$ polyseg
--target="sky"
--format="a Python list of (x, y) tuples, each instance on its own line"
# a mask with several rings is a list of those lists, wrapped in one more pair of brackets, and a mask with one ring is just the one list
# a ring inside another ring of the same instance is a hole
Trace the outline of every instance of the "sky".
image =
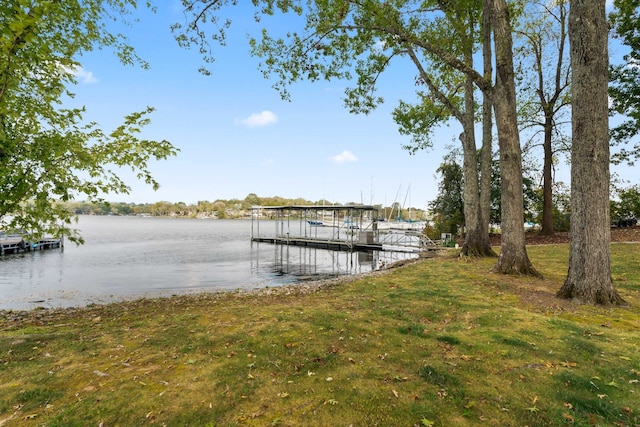
[[(184, 22), (182, 8), (177, 0), (159, 2), (156, 14), (142, 10), (137, 17), (141, 20), (124, 31), (140, 56), (150, 63), (150, 69), (122, 65), (111, 51), (90, 52), (79, 59), (83, 67), (78, 76), (78, 85), (71, 90), (77, 95), (74, 102), (87, 108), (85, 119), (96, 121), (106, 130), (115, 129), (126, 114), (151, 106), (156, 109), (142, 135), (146, 139), (168, 140), (180, 150), (177, 156), (151, 164), (151, 171), (162, 187), (155, 191), (123, 169), (121, 174), (132, 187), (130, 195), (107, 195), (106, 199), (113, 202), (153, 203), (159, 201), (194, 203), (200, 200), (243, 199), (251, 193), (264, 197), (302, 198), (311, 201), (326, 200), (339, 203), (391, 204), (396, 201), (405, 207), (425, 208), (438, 195), (436, 172), (449, 145), (458, 145), (459, 126), (452, 124), (437, 130), (434, 138), (436, 148), (411, 155), (401, 147), (411, 141), (400, 133), (390, 114), (400, 99), (413, 100), (415, 69), (407, 63), (396, 65), (380, 79), (379, 89), (386, 102), (368, 115), (351, 115), (343, 106), (344, 89), (350, 83), (341, 81), (294, 84), (290, 89), (291, 101), (284, 101), (272, 86), (276, 81), (265, 79), (258, 68), (259, 60), (250, 56), (247, 34), (261, 29), (253, 21), (249, 2), (228, 10), (232, 23), (227, 45), (223, 47), (214, 46), (216, 62), (208, 65), (212, 75), (204, 76), (197, 71), (204, 61), (196, 49), (189, 50), (178, 47), (169, 28), (174, 22)], [(568, 176), (568, 169), (558, 176)]]

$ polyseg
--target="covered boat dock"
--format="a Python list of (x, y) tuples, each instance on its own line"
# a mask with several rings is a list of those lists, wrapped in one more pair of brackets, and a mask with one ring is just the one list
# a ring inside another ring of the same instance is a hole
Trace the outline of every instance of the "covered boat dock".
[(21, 253), (26, 252), (51, 249), (64, 247), (64, 242), (62, 238), (43, 238), (36, 241), (26, 241), (23, 236), (18, 234), (11, 234), (7, 235), (3, 233), (0, 233), (0, 255)]
[(301, 246), (333, 250), (356, 251), (377, 251), (386, 250), (415, 252), (435, 246), (423, 233), (407, 232), (394, 235), (393, 245), (389, 245), (388, 235), (381, 239), (379, 227), (379, 211), (377, 207), (369, 205), (290, 205), (286, 206), (252, 206), (251, 241), (256, 242)]

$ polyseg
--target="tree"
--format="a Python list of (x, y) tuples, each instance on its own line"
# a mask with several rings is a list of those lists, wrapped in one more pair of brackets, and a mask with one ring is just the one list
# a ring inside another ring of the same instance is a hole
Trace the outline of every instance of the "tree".
[(521, 49), (522, 57), (519, 76), (521, 93), (530, 93), (532, 99), (524, 121), (526, 127), (533, 126), (542, 128), (544, 157), (543, 168), (543, 198), (540, 235), (554, 235), (553, 206), (553, 160), (555, 152), (554, 136), (559, 133), (557, 120), (570, 104), (570, 72), (567, 45), (568, 41), (566, 27), (567, 21), (568, 5), (564, 0), (560, 0), (549, 5), (536, 2), (530, 5), (528, 15), (533, 17), (524, 21), (522, 28), (518, 33), (523, 40)]
[(69, 86), (76, 83), (76, 74), (82, 68), (79, 59), (82, 54), (95, 48), (113, 48), (123, 63), (147, 66), (135, 54), (124, 37), (110, 33), (105, 24), (118, 16), (126, 16), (135, 6), (135, 0), (120, 1), (114, 0), (23, 1), (9, 0), (0, 4), (0, 164), (0, 219), (3, 227), (23, 230), (34, 235), (46, 233), (69, 236), (72, 241), (81, 242), (81, 237), (68, 227), (74, 215), (54, 200), (69, 201), (81, 195), (98, 202), (105, 193), (126, 193), (131, 189), (116, 173), (117, 168), (131, 168), (139, 178), (156, 188), (158, 184), (150, 173), (149, 162), (175, 155), (177, 151), (169, 142), (140, 139), (139, 135), (143, 127), (148, 124), (152, 108), (126, 115), (122, 124), (111, 132), (105, 132), (95, 123), (86, 123), (83, 119), (84, 108), (64, 108), (65, 99), (74, 98)]
[(463, 201), (463, 191), (464, 181), (462, 169), (456, 161), (454, 153), (446, 156), (436, 172), (441, 178), (438, 184), (438, 195), (429, 205), (430, 210), (434, 215), (436, 219), (436, 229), (446, 233), (457, 234), (465, 222), (465, 213)]
[(510, 23), (509, 12), (505, 0), (488, 0), (494, 36), (496, 63), (496, 81), (493, 94), (493, 102), (496, 119), (500, 152), (501, 195), (502, 225), (501, 252), (493, 271), (501, 273), (513, 273), (540, 276), (533, 266), (527, 255), (524, 228), (522, 160), (516, 109), (516, 96), (514, 76), (512, 31)]
[[(640, 132), (640, 37), (638, 33), (638, 23), (640, 19), (640, 0), (614, 0), (615, 11), (609, 16), (614, 32), (614, 37), (618, 37), (631, 50), (623, 58), (624, 64), (612, 65), (610, 69), (610, 82), (609, 92), (611, 99), (611, 112), (626, 116), (627, 120), (611, 130), (611, 136), (615, 144), (626, 144)], [(613, 156), (614, 163), (625, 161), (633, 164), (634, 160), (640, 158), (640, 143), (636, 143), (630, 150), (623, 148)]]
[[(459, 136), (463, 155), (464, 198), (465, 239), (461, 253), (468, 256), (496, 256), (489, 239), (488, 218), (489, 213), (488, 194), (490, 174), (485, 172), (491, 168), (478, 167), (478, 162), (489, 161), (485, 156), (477, 156), (475, 131), (476, 119), (475, 85), (472, 78), (451, 67), (444, 67), (427, 58), (419, 58), (413, 46), (407, 45), (407, 53), (418, 70), (420, 83), (428, 88), (428, 92), (420, 94), (420, 102), (414, 106), (401, 102), (399, 107), (394, 111), (394, 118), (399, 125), (401, 133), (413, 135), (414, 144), (408, 147), (412, 152), (419, 148), (430, 147), (432, 143), (430, 136), (433, 128), (452, 117), (460, 123), (463, 129)], [(473, 56), (481, 38), (477, 33), (483, 34), (491, 30), (487, 25), (479, 26), (481, 10), (479, 2), (438, 2), (437, 7), (448, 19), (436, 20), (423, 31), (421, 37), (430, 40), (437, 39), (452, 52), (458, 52), (462, 62), (470, 69), (474, 68)], [(490, 153), (492, 142), (491, 133), (483, 136), (483, 150)], [(491, 122), (490, 109), (483, 119)], [(490, 103), (490, 98), (486, 96), (485, 101)]]
[(571, 157), (571, 234), (568, 276), (558, 292), (559, 297), (575, 299), (587, 303), (610, 304), (620, 304), (624, 302), (614, 288), (611, 274), (610, 251), (610, 218), (609, 207), (610, 160), (608, 126), (608, 28), (605, 12), (605, 0), (572, 0), (570, 5), (569, 24), (573, 100), (572, 105), (572, 129), (573, 137)]
[(640, 185), (635, 185), (625, 188), (620, 188), (616, 189), (617, 200), (611, 200), (611, 221), (615, 224), (621, 226), (628, 226), (635, 225), (634, 220), (640, 219)]
[(222, 201), (215, 201), (212, 205), (212, 209), (217, 219), (222, 219), (226, 218), (226, 211), (227, 207), (225, 203)]

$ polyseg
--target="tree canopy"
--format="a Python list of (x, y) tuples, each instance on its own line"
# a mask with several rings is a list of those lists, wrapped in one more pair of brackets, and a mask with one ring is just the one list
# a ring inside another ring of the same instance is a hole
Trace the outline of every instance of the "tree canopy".
[(609, 93), (611, 100), (611, 112), (626, 116), (625, 121), (611, 129), (611, 136), (614, 143), (624, 145), (619, 151), (612, 156), (614, 162), (626, 161), (632, 164), (640, 157), (640, 143), (636, 142), (630, 149), (626, 145), (634, 137), (640, 133), (640, 32), (638, 22), (640, 22), (640, 0), (614, 0), (615, 11), (609, 15), (609, 19), (614, 31), (613, 35), (621, 40), (624, 45), (629, 48), (629, 52), (624, 55), (622, 64), (611, 64), (610, 69), (610, 80)]
[(0, 223), (2, 228), (23, 230), (27, 233), (37, 235), (46, 233), (67, 235), (76, 242), (82, 238), (69, 228), (73, 215), (55, 202), (72, 200), (80, 196), (96, 201), (108, 193), (127, 193), (131, 187), (117, 175), (120, 168), (130, 168), (137, 177), (155, 188), (159, 186), (149, 170), (150, 161), (174, 156), (178, 150), (168, 142), (148, 140), (140, 137), (142, 130), (149, 122), (150, 107), (127, 115), (120, 126), (110, 131), (103, 130), (98, 123), (83, 120), (84, 108), (70, 108), (66, 106), (73, 97), (72, 86), (77, 83), (77, 75), (82, 66), (80, 59), (83, 53), (99, 48), (112, 49), (123, 64), (147, 66), (137, 55), (124, 36), (110, 32), (108, 23), (125, 18), (136, 8), (136, 0), (70, 0), (62, 2), (9, 0), (0, 4), (0, 134)]

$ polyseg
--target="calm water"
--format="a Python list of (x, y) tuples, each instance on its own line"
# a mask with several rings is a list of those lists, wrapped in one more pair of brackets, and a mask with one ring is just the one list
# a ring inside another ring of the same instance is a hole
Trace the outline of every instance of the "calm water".
[(288, 284), (298, 280), (338, 275), (370, 272), (379, 265), (409, 256), (401, 253), (378, 252), (372, 253), (350, 253), (298, 247), (251, 243), (251, 220), (207, 220), (102, 216), (81, 216), (78, 226), (86, 242), (80, 246), (67, 242), (63, 251), (57, 249), (45, 251), (0, 257), (0, 309), (27, 309), (39, 306), (50, 307), (78, 306), (93, 303), (103, 303), (144, 296), (163, 296), (193, 292), (247, 289)]

